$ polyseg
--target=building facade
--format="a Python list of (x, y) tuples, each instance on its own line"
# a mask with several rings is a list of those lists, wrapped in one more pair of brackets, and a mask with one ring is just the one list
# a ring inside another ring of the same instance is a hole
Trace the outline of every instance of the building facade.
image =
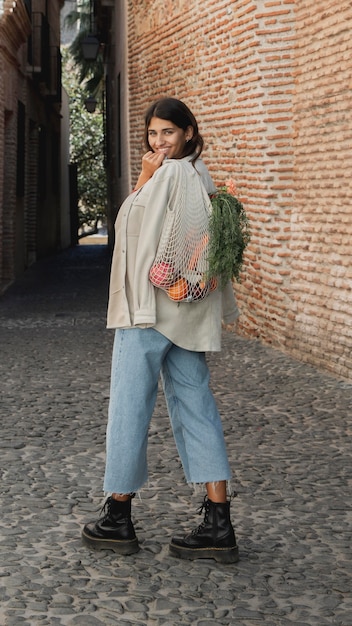
[(63, 192), (61, 172), (67, 161), (62, 154), (61, 129), (61, 100), (60, 11), (65, 0), (3, 0), (0, 5), (0, 293), (36, 259), (69, 244), (70, 240), (69, 206), (61, 201)]
[(241, 282), (235, 288), (241, 310), (239, 333), (262, 341), (345, 379), (352, 380), (352, 192), (351, 188), (352, 144), (352, 43), (349, 35), (352, 25), (352, 4), (348, 1), (314, 0), (233, 0), (174, 1), (170, 0), (99, 0), (96, 4), (106, 51), (111, 220), (116, 213), (116, 208), (137, 179), (142, 151), (142, 119), (145, 108), (158, 97), (168, 95), (183, 99), (196, 114), (206, 143), (204, 157), (217, 184), (233, 178), (250, 220), (251, 236)]

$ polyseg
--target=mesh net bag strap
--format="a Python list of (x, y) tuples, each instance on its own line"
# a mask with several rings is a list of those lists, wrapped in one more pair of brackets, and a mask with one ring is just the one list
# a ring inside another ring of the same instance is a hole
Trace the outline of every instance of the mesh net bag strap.
[(149, 273), (149, 277), (154, 286), (164, 290), (170, 299), (180, 302), (191, 302), (203, 299), (217, 285), (207, 282), (209, 245), (209, 219), (211, 211), (211, 202), (198, 173), (188, 161), (184, 162), (175, 160), (179, 169), (179, 183), (175, 189), (169, 203), (156, 256)]

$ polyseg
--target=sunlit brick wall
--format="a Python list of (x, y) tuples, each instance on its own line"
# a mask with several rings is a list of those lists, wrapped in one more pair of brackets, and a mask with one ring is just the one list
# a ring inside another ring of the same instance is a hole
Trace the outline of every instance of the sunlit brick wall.
[(296, 20), (297, 40), (294, 108), (294, 186), (295, 192), (292, 213), (290, 251), (292, 272), (290, 285), (292, 302), (287, 331), (287, 347), (296, 356), (332, 370), (338, 375), (352, 378), (352, 81), (352, 47), (350, 34), (352, 25), (352, 4), (346, 1), (336, 3), (326, 0), (316, 3), (305, 1), (297, 3)]
[(239, 332), (259, 339), (343, 377), (352, 379), (351, 246), (351, 81), (352, 59), (349, 33), (352, 25), (352, 3), (342, 0), (338, 5), (332, 0), (263, 1), (241, 0), (231, 2), (204, 0), (200, 1), (128, 0), (130, 114), (132, 179), (137, 177), (141, 152), (142, 115), (147, 105), (158, 96), (171, 95), (183, 99), (195, 112), (206, 141), (204, 157), (217, 184), (233, 177), (251, 222), (252, 240), (247, 250), (242, 282), (235, 287), (242, 313)]

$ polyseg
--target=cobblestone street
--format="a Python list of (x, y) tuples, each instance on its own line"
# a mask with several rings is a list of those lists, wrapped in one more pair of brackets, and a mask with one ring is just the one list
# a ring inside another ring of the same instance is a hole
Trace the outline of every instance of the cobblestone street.
[(222, 354), (209, 354), (213, 388), (222, 416), (237, 498), (232, 501), (232, 515), (240, 550), (240, 561), (233, 565), (221, 565), (212, 560), (178, 561), (167, 554), (171, 535), (195, 527), (202, 519), (196, 514), (203, 497), (186, 486), (172, 436), (163, 396), (159, 394), (150, 433), (150, 483), (133, 502), (133, 517), (142, 551), (126, 558), (109, 551), (91, 552), (81, 544), (81, 526), (96, 515), (103, 502), (102, 486), (110, 368), (113, 333), (105, 329), (105, 320), (110, 257), (105, 246), (80, 245), (34, 264), (0, 299), (1, 401), (1, 503), (0, 622), (2, 626), (261, 626), (327, 626), (352, 626), (351, 492), (352, 488), (352, 385), (336, 379), (271, 348), (224, 331)]

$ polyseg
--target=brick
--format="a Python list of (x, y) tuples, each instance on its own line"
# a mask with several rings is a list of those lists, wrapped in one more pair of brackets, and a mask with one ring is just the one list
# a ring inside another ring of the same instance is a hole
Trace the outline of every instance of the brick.
[[(60, 107), (58, 103), (51, 103), (43, 97), (42, 88), (33, 78), (27, 66), (27, 42), (31, 32), (31, 25), (24, 3), (5, 0), (3, 7), (4, 11), (0, 17), (0, 293), (30, 265), (41, 254), (58, 250), (58, 216), (60, 212), (60, 200), (58, 194), (51, 193), (54, 164), (54, 160), (59, 163), (59, 157), (48, 160), (46, 175), (48, 181), (46, 198), (42, 200), (41, 212), (38, 206), (38, 182), (39, 178), (37, 145), (39, 125), (47, 129), (47, 152), (54, 158), (54, 147), (50, 143), (54, 133), (59, 139), (60, 127)], [(48, 21), (50, 25), (50, 51), (60, 44), (60, 9), (63, 4), (62, 0), (56, 0), (48, 4)], [(23, 111), (23, 142), (20, 154), (17, 154), (17, 119), (19, 108)], [(24, 188), (17, 196), (17, 164), (19, 157), (23, 157), (24, 169)], [(33, 11), (39, 10), (43, 3), (32, 0)], [(60, 143), (58, 139), (56, 149)]]
[(252, 240), (245, 256), (242, 283), (235, 288), (242, 312), (240, 332), (276, 346), (285, 345), (291, 354), (352, 380), (351, 358), (337, 364), (336, 355), (342, 344), (352, 352), (351, 321), (351, 245), (352, 236), (351, 197), (352, 92), (351, 87), (352, 61), (350, 33), (352, 10), (349, 0), (333, 4), (328, 0), (313, 3), (302, 0), (234, 1), (229, 12), (223, 1), (203, 0), (196, 13), (190, 2), (164, 4), (161, 0), (149, 1), (147, 14), (144, 0), (130, 0), (128, 4), (131, 146), (132, 180), (137, 178), (140, 160), (140, 120), (146, 106), (157, 96), (169, 93), (186, 101), (196, 114), (206, 143), (204, 158), (218, 184), (233, 176), (251, 223)]

